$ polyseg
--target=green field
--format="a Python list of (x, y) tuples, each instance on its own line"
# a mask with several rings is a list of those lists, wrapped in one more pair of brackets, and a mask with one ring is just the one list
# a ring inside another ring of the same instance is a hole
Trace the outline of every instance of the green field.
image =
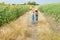
[(54, 17), (55, 21), (54, 19), (55, 22), (59, 22), (60, 18), (60, 4), (46, 4), (48, 5), (43, 5), (39, 7), (39, 10), (44, 13), (45, 13), (45, 15)]
[(47, 5), (43, 5), (39, 6), (39, 11), (43, 13), (46, 18), (47, 16), (47, 18), (51, 25), (55, 27), (56, 25), (56, 27), (60, 27), (60, 4), (45, 4)]
[(15, 20), (16, 19), (28, 11), (29, 11), (29, 5), (0, 5), (0, 26), (4, 24), (9, 23), (11, 21)]

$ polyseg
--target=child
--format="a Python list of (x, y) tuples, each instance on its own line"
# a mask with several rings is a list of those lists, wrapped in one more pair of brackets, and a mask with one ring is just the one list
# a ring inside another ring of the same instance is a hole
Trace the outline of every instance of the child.
[(32, 13), (32, 24), (36, 23), (34, 21), (35, 18), (33, 17), (35, 16), (33, 11)]
[(35, 10), (36, 19), (36, 23), (38, 23), (38, 10)]

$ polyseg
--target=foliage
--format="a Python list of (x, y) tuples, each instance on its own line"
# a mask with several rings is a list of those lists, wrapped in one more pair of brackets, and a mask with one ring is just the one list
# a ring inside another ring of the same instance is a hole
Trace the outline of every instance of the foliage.
[(0, 5), (0, 26), (6, 23), (8, 23), (13, 20), (17, 19), (18, 17), (22, 15), (29, 10), (29, 6), (27, 5)]
[(46, 4), (48, 5), (43, 5), (39, 7), (39, 10), (44, 13), (45, 13), (45, 15), (54, 17), (56, 23), (57, 21), (57, 24), (60, 19), (60, 4)]
[[(29, 5), (39, 5), (36, 2), (28, 2), (27, 4)], [(25, 3), (26, 4), (26, 3)]]

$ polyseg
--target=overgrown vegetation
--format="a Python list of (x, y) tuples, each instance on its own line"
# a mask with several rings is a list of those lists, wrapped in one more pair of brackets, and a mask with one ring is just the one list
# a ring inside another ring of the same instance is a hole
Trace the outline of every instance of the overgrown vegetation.
[(2, 5), (1, 3), (0, 8), (0, 26), (6, 23), (8, 23), (13, 20), (17, 19), (18, 17), (22, 15), (26, 12), (29, 11), (29, 5), (6, 5), (8, 4)]
[(39, 10), (49, 16), (51, 16), (55, 18), (55, 22), (58, 22), (60, 19), (60, 4), (49, 4), (47, 5), (43, 5), (39, 7)]
[[(53, 20), (51, 22), (53, 22), (51, 23), (52, 24), (52, 26), (56, 26), (59, 27), (60, 25), (59, 24), (60, 24), (60, 4), (46, 4), (46, 5), (43, 5), (39, 7), (39, 11), (43, 12), (45, 14), (45, 16), (47, 16), (50, 17), (50, 20)], [(53, 24), (52, 23), (53, 23)]]

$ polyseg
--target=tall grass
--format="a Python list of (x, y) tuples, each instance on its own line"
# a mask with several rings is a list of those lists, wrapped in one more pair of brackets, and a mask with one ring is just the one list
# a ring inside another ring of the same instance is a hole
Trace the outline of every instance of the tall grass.
[(60, 21), (60, 4), (49, 4), (47, 5), (43, 5), (39, 7), (39, 10), (47, 15), (54, 17), (56, 22), (58, 22), (59, 19)]
[[(60, 23), (59, 19), (60, 20), (60, 4), (46, 4), (46, 5), (41, 5), (41, 6), (39, 6), (39, 8), (38, 8), (40, 12), (42, 12), (46, 18), (46, 19), (50, 19), (48, 20), (52, 27), (50, 27), (50, 31), (52, 32), (48, 35), (49, 36), (49, 39), (48, 39), (48, 37), (47, 38), (46, 40), (60, 40), (60, 35), (58, 33), (60, 32), (60, 28), (59, 29), (60, 25), (58, 23)], [(46, 34), (48, 34), (47, 32)], [(58, 33), (57, 33), (58, 32)], [(46, 37), (46, 36), (45, 36)], [(45, 40), (45, 39), (44, 39)]]
[(17, 19), (18, 17), (22, 15), (26, 12), (29, 11), (29, 6), (27, 5), (0, 5), (0, 26), (6, 23), (8, 23), (13, 20)]
[(45, 15), (54, 17), (55, 20), (54, 21), (58, 23), (60, 19), (60, 4), (46, 4), (48, 5), (43, 5), (39, 7), (39, 10), (44, 13), (45, 13)]

